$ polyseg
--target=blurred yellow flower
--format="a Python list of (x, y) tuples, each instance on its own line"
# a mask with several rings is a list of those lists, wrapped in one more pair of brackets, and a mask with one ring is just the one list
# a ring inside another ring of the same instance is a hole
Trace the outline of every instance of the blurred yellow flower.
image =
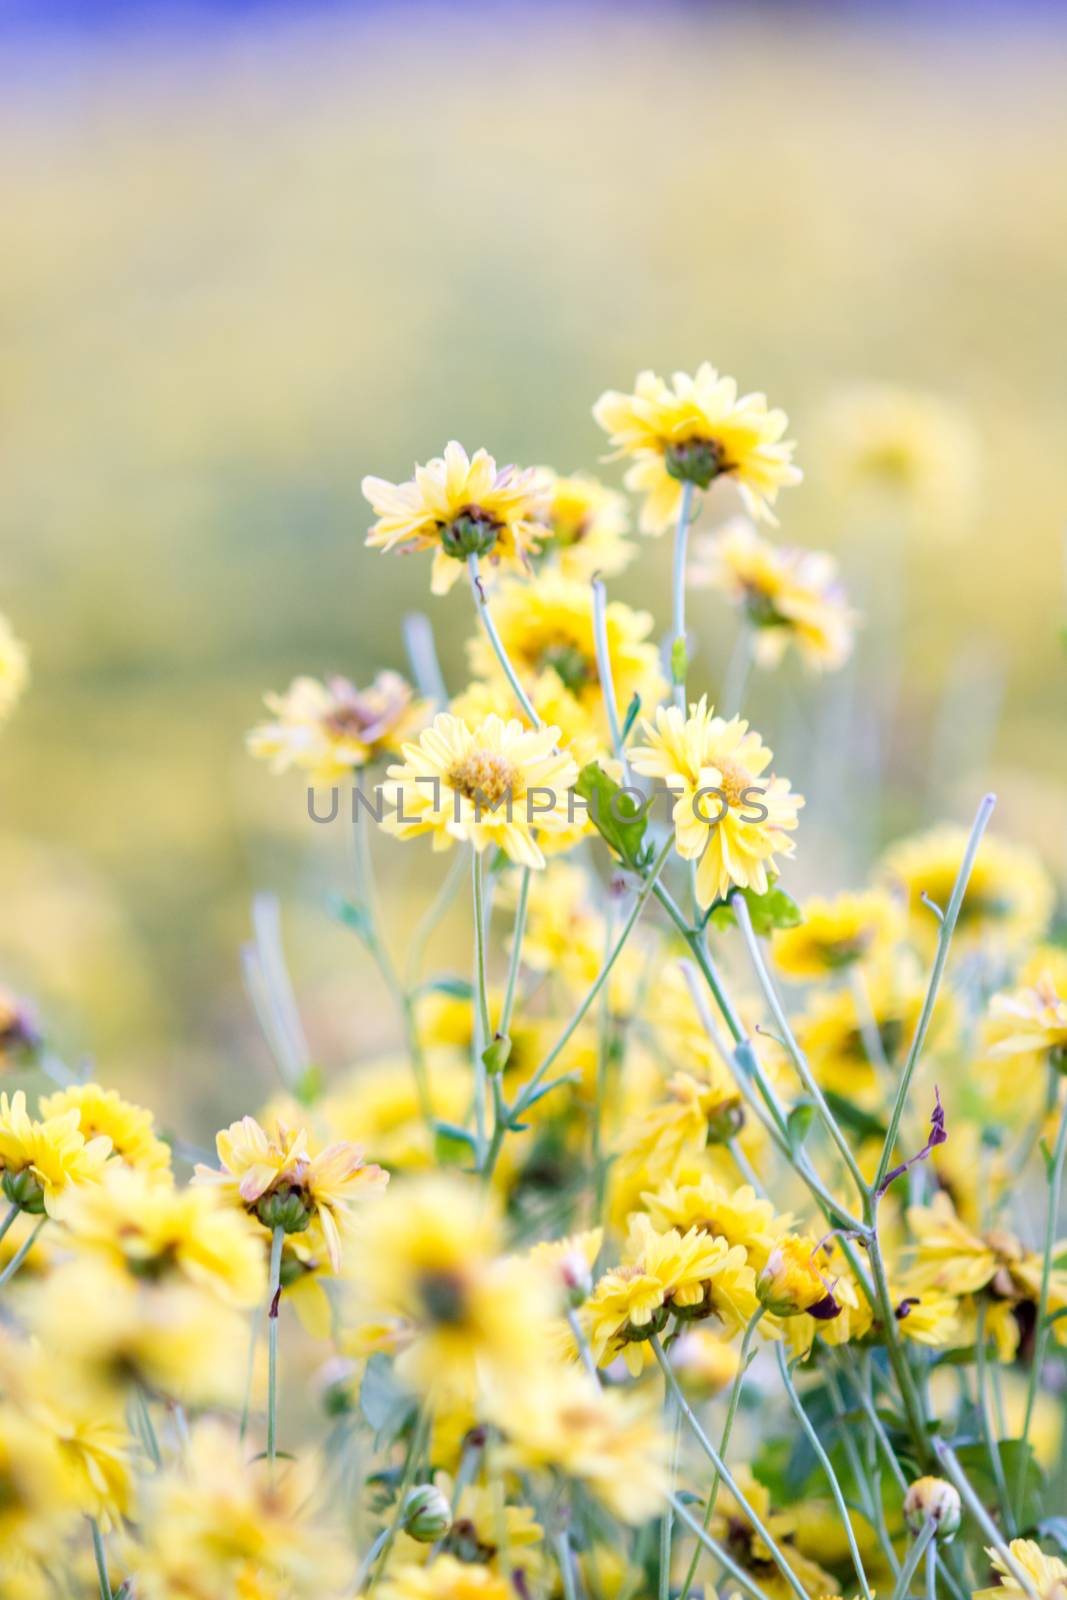
[(669, 1353), (671, 1364), (683, 1387), (703, 1398), (712, 1398), (730, 1386), (736, 1377), (740, 1366), (740, 1351), (735, 1343), (699, 1325), (686, 1328), (672, 1344)]
[(111, 1159), (143, 1173), (155, 1183), (172, 1183), (170, 1146), (154, 1132), (155, 1118), (151, 1111), (124, 1099), (115, 1091), (91, 1082), (70, 1086), (41, 1097), (38, 1107), (45, 1118), (56, 1118), (73, 1109), (78, 1113), (77, 1127), (87, 1141), (104, 1135), (111, 1143)]
[(627, 488), (646, 495), (641, 514), (641, 531), (657, 534), (669, 527), (678, 517), (684, 481), (705, 489), (719, 477), (730, 477), (752, 515), (773, 520), (770, 510), (780, 487), (801, 482), (801, 471), (792, 464), (794, 444), (783, 439), (787, 424), (785, 412), (767, 407), (765, 396), (755, 393), (738, 397), (736, 380), (721, 375), (705, 361), (693, 377), (677, 371), (669, 384), (647, 369), (638, 374), (632, 395), (609, 390), (596, 402), (593, 413), (618, 453), (635, 458), (625, 478)]
[(518, 864), (542, 869), (546, 861), (536, 839), (537, 832), (560, 833), (574, 826), (567, 801), (579, 774), (572, 757), (555, 749), (559, 729), (551, 727), (531, 731), (516, 720), (505, 721), (493, 714), (474, 727), (447, 713), (441, 713), (417, 741), (403, 747), (403, 764), (389, 767), (383, 821), (384, 830), (404, 839), (430, 832), (435, 850), (449, 849), (455, 841), (469, 842), (480, 852), (494, 844)]
[(0, 1164), (3, 1192), (9, 1201), (30, 1212), (54, 1214), (57, 1198), (70, 1186), (98, 1182), (111, 1149), (110, 1139), (102, 1135), (86, 1141), (79, 1128), (79, 1112), (76, 1106), (40, 1121), (29, 1118), (24, 1091), (19, 1090), (10, 1098), (0, 1093)]
[(416, 467), (412, 480), (398, 484), (373, 476), (363, 478), (362, 489), (378, 519), (367, 536), (367, 545), (384, 550), (434, 551), (431, 588), (435, 596), (447, 593), (458, 579), (470, 554), (485, 559), (493, 566), (529, 571), (530, 559), (548, 533), (544, 522), (550, 485), (537, 469), (500, 468), (483, 448), (470, 457), (458, 442), (450, 441), (443, 456)]
[[(1013, 1539), (1008, 1547), (1015, 1562), (1023, 1570), (1039, 1600), (1060, 1600), (1067, 1585), (1067, 1563), (1058, 1557), (1045, 1555), (1036, 1542), (1026, 1539)], [(1000, 1580), (997, 1585), (975, 1591), (972, 1600), (1010, 1600), (1029, 1593), (1014, 1575), (996, 1549), (990, 1548), (986, 1552)]]
[(883, 890), (874, 889), (862, 892), (841, 894), (831, 898), (814, 896), (801, 903), (802, 921), (797, 927), (774, 930), (771, 951), (782, 973), (801, 981), (815, 981), (835, 975), (858, 962), (878, 961), (904, 936), (904, 918), (899, 904)]
[(15, 636), (7, 619), (0, 613), (0, 723), (10, 714), (21, 695), (28, 679), (29, 672), (27, 651)]
[(1067, 1069), (1067, 1003), (1048, 974), (1042, 974), (1034, 985), (991, 996), (986, 1032), (986, 1044), (993, 1057), (1038, 1056), (1041, 1062), (1062, 1071)]
[(676, 795), (673, 810), (676, 846), (683, 859), (697, 861), (696, 887), (699, 904), (706, 909), (736, 886), (764, 894), (776, 869), (775, 855), (790, 857), (796, 849), (788, 834), (796, 828), (803, 797), (793, 794), (787, 781), (773, 775), (763, 778), (773, 754), (743, 719), (716, 717), (704, 699), (690, 707), (688, 719), (678, 707), (659, 707), (653, 722), (643, 721), (646, 744), (633, 747), (630, 763), (638, 774), (661, 779)]
[[(953, 945), (970, 949), (987, 944), (994, 953), (1004, 953), (1045, 935), (1054, 904), (1054, 887), (1040, 859), (1029, 849), (986, 833), (982, 838), (960, 912)], [(938, 921), (920, 897), (925, 893), (944, 913), (969, 839), (968, 829), (945, 823), (925, 833), (901, 840), (886, 852), (881, 863), (889, 885), (905, 894), (911, 934), (918, 944), (929, 949), (937, 942)]]
[(308, 677), (297, 677), (283, 695), (269, 693), (263, 697), (275, 720), (255, 726), (247, 736), (247, 748), (253, 756), (270, 761), (275, 774), (294, 767), (307, 773), (312, 784), (332, 784), (389, 753), (398, 753), (404, 741), (415, 736), (428, 717), (427, 703), (415, 700), (410, 685), (395, 672), (383, 671), (362, 691), (342, 676), (332, 676), (324, 682)]
[(458, 1560), (451, 1555), (442, 1554), (425, 1567), (413, 1564), (390, 1573), (378, 1590), (382, 1600), (513, 1600), (513, 1590), (507, 1578), (480, 1564)]
[(588, 583), (596, 576), (609, 577), (618, 574), (629, 564), (636, 552), (633, 545), (626, 537), (629, 526), (629, 513), (625, 497), (588, 474), (557, 475), (544, 468), (546, 478), (551, 482), (551, 492), (544, 518), (548, 533), (542, 544), (541, 556), (555, 564), (566, 578)]
[(642, 1201), (654, 1226), (659, 1229), (675, 1228), (684, 1233), (691, 1228), (725, 1240), (729, 1245), (742, 1247), (749, 1263), (758, 1270), (764, 1265), (771, 1251), (790, 1223), (790, 1217), (777, 1215), (772, 1202), (758, 1197), (754, 1189), (746, 1184), (732, 1189), (710, 1174), (705, 1174), (692, 1181), (668, 1182), (642, 1196)]
[(791, 642), (807, 666), (817, 671), (840, 668), (851, 653), (857, 615), (849, 606), (834, 559), (826, 553), (779, 547), (762, 538), (747, 519), (739, 516), (695, 545), (689, 580), (693, 588), (709, 587), (722, 593), (740, 609), (753, 631), (755, 660), (764, 667), (777, 666)]

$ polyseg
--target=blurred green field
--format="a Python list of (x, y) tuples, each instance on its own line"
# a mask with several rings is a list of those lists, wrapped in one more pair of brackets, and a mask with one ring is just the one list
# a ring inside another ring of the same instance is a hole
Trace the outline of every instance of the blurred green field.
[[(593, 466), (604, 447), (588, 408), (601, 389), (708, 358), (788, 410), (807, 482), (783, 507), (783, 538), (836, 549), (868, 620), (854, 667), (821, 688), (787, 673), (758, 683), (751, 708), (797, 788), (810, 793), (794, 880), (800, 888), (851, 879), (886, 834), (943, 813), (962, 818), (985, 787), (1001, 792), (1000, 830), (1026, 838), (1067, 871), (1063, 537), (1067, 506), (1064, 278), (1067, 267), (1067, 37), (1036, 26), (950, 31), (805, 19), (789, 9), (747, 21), (567, 12), (482, 23), (445, 10), (407, 11), (396, 25), (321, 17), (244, 24), (240, 31), (116, 39), (77, 59), (53, 51), (21, 59), (0, 112), (0, 198), (7, 242), (0, 282), (0, 605), (33, 651), (34, 686), (3, 736), (0, 973), (37, 994), (68, 1054), (91, 1049), (114, 1082), (156, 1077), (164, 1108), (196, 1096), (206, 1117), (246, 1109), (249, 1064), (269, 1077), (241, 992), (238, 952), (254, 887), (279, 890), (316, 1050), (332, 1063), (391, 1033), (363, 955), (321, 912), (323, 889), (346, 870), (343, 838), (307, 823), (300, 781), (274, 781), (242, 753), (262, 692), (301, 672), (402, 666), (401, 614), (430, 604), (449, 681), (458, 689), (471, 620), (464, 590), (431, 604), (426, 567), (365, 552), (361, 474), (402, 475), (453, 436), (519, 461)], [(962, 530), (856, 520), (820, 470), (818, 416), (839, 385), (873, 377), (933, 390), (968, 408), (980, 433), (984, 471), (977, 504)], [(649, 541), (614, 592), (666, 613), (668, 544)], [(694, 619), (712, 688), (732, 643), (733, 619), (710, 597)], [(379, 842), (400, 927), (429, 858)]]

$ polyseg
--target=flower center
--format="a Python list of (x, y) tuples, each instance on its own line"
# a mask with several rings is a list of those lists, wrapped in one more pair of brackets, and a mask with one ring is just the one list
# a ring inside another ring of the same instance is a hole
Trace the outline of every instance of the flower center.
[(720, 774), (719, 782), (716, 786), (730, 808), (739, 808), (746, 803), (744, 799), (745, 792), (753, 786), (751, 774), (741, 767), (727, 760), (715, 763)]
[(446, 552), (457, 560), (464, 560), (470, 555), (488, 555), (494, 547), (503, 525), (501, 521), (478, 505), (470, 505), (461, 509), (450, 523), (440, 525), (441, 542)]
[(575, 693), (595, 679), (595, 668), (577, 645), (566, 641), (560, 641), (545, 646), (538, 659), (539, 670), (553, 669), (566, 689)]
[(464, 1323), (467, 1313), (467, 1296), (465, 1283), (459, 1275), (445, 1270), (430, 1269), (420, 1274), (418, 1285), (420, 1298), (430, 1322), (458, 1327)]
[(473, 751), (450, 769), (447, 779), (449, 785), (474, 803), (481, 803), (494, 807), (514, 792), (519, 776), (518, 768), (501, 752), (485, 751)]
[(716, 476), (727, 470), (725, 463), (725, 451), (721, 442), (713, 439), (693, 438), (668, 445), (665, 454), (666, 469), (670, 476), (682, 482), (689, 482), (705, 490)]

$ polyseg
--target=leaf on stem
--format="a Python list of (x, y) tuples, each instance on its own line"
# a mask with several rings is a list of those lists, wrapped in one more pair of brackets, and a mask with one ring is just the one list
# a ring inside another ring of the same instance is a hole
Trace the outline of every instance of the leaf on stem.
[[(733, 890), (732, 895), (740, 894), (746, 902), (754, 932), (760, 936), (766, 936), (777, 928), (787, 928), (799, 925), (803, 919), (799, 906), (785, 890), (773, 881), (764, 894), (758, 895), (746, 888)], [(721, 929), (737, 926), (735, 914), (728, 900), (721, 900), (712, 904), (704, 920)]]
[(582, 768), (575, 786), (576, 792), (587, 804), (590, 819), (605, 841), (625, 864), (633, 870), (640, 871), (650, 863), (652, 852), (644, 843), (647, 826), (647, 805), (638, 803), (634, 796), (613, 780), (595, 761)]

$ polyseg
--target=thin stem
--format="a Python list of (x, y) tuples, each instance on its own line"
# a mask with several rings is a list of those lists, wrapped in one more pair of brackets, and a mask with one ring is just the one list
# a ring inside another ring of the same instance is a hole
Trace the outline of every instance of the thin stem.
[(733, 1477), (719, 1453), (711, 1443), (685, 1397), (663, 1349), (657, 1334), (650, 1339), (650, 1346), (682, 1415), (698, 1443), (762, 1541), (782, 1575), (799, 1600), (807, 1600), (806, 1592), (765, 1525)]
[(936, 1542), (932, 1542), (927, 1546), (925, 1567), (926, 1587), (926, 1594), (927, 1600), (937, 1600), (937, 1553)]
[(983, 1437), (989, 1457), (992, 1474), (1009, 1538), (1014, 1536), (1016, 1531), (999, 1444), (991, 1412), (988, 1376), (987, 1339), (986, 1335), (987, 1303), (984, 1297), (979, 1297), (975, 1343), (976, 1365), (977, 1406)]
[(267, 1421), (267, 1458), (273, 1467), (276, 1454), (277, 1370), (279, 1313), (281, 1290), (280, 1283), (281, 1261), (285, 1232), (284, 1227), (276, 1226), (272, 1231), (268, 1296), (268, 1398)]
[(102, 1535), (96, 1519), (90, 1516), (89, 1520), (101, 1600), (112, 1600), (112, 1592), (107, 1565), (106, 1552)]
[(613, 752), (624, 765), (624, 782), (628, 782), (627, 766), (614, 684), (607, 630), (606, 607), (606, 591), (603, 581), (597, 578), (593, 583), (593, 606), (594, 634), (598, 676), (602, 696), (608, 721)]
[(154, 1466), (158, 1469), (162, 1467), (163, 1459), (156, 1432), (152, 1419), (147, 1397), (143, 1388), (138, 1386), (136, 1391), (138, 1407), (144, 1440), (147, 1451)]
[(892, 1600), (907, 1600), (910, 1583), (928, 1548), (936, 1554), (935, 1536), (936, 1524), (931, 1520), (927, 1520), (919, 1534), (909, 1547), (893, 1592)]
[(405, 969), (404, 987), (410, 993), (417, 988), (428, 941), (454, 898), (461, 881), (466, 876), (466, 866), (462, 851), (455, 851), (452, 856), (447, 873), (434, 901), (415, 929), (411, 937)]
[(732, 1558), (729, 1554), (692, 1516), (686, 1506), (672, 1493), (668, 1498), (675, 1516), (681, 1521), (696, 1538), (698, 1542), (742, 1588), (754, 1600), (768, 1600), (766, 1593)]
[(949, 949), (979, 846), (996, 803), (996, 797), (989, 793), (983, 799), (979, 807), (949, 901), (940, 926), (935, 957), (926, 994), (903, 1072), (900, 1078), (883, 1148), (872, 1190), (876, 1204), (892, 1159), (911, 1082), (923, 1048), (935, 1005)]
[(433, 702), (438, 710), (446, 709), (448, 702), (448, 694), (437, 655), (432, 624), (424, 613), (409, 613), (404, 617), (402, 626), (404, 642), (415, 684), (421, 694)]
[(476, 1017), (473, 1032), (473, 1063), (475, 1086), (474, 1102), (479, 1160), (483, 1159), (486, 1146), (486, 1110), (487, 1072), (483, 1054), (492, 1041), (492, 1026), (489, 1012), (486, 963), (484, 881), (482, 858), (477, 849), (471, 846)]
[(1020, 1452), (1014, 1487), (1014, 1506), (1016, 1517), (1021, 1518), (1025, 1485), (1026, 1451), (1050, 1329), (1047, 1316), (1053, 1254), (1058, 1224), (1058, 1214), (1067, 1145), (1067, 1097), (1065, 1097), (1061, 1112), (1053, 1159), (1044, 1241), (1041, 1277), (1035, 1327), (1034, 1347), (1028, 1380), (1022, 1432), (1023, 1447)]
[(1014, 1557), (966, 1476), (952, 1448), (944, 1441), (935, 1436), (932, 1441), (932, 1448), (946, 1475), (950, 1478), (980, 1529), (1020, 1588), (1034, 1600), (1041, 1600), (1030, 1577)]
[(472, 552), (468, 557), (468, 567), (475, 604), (478, 615), (492, 648), (509, 684), (525, 715), (533, 727), (538, 729), (544, 726), (519, 680), (491, 616), (480, 576), (478, 555)]
[(865, 1599), (872, 1600), (871, 1592), (848, 1510), (839, 1481), (817, 1431), (809, 1419), (794, 1385), (783, 1346), (779, 1344), (776, 1348), (779, 1371), (791, 1405), (822, 1467), (830, 1487), (845, 1533), (856, 1574)]
[(519, 971), (521, 967), (522, 946), (525, 932), (529, 891), (531, 876), (531, 868), (522, 868), (514, 925), (510, 961), (504, 1000), (498, 1032), (506, 1038), (509, 1034)]
[[(667, 1508), (660, 1522), (658, 1589), (658, 1600), (670, 1600), (670, 1583), (673, 1522), (672, 1508), (669, 1495)], [(664, 1415), (665, 1431), (671, 1439), (669, 1474), (670, 1495), (674, 1492), (677, 1480), (677, 1467), (681, 1419), (669, 1390), (665, 1398)]]
[(7, 1265), (0, 1274), (0, 1286), (5, 1285), (14, 1277), (25, 1260), (37, 1238), (48, 1219), (46, 1215), (41, 1217), (31, 1232)]
[(584, 1367), (586, 1371), (599, 1388), (600, 1376), (590, 1347), (577, 1315), (573, 1307), (567, 1307), (566, 1318)]
[(574, 1566), (574, 1558), (567, 1531), (563, 1530), (555, 1536), (554, 1542), (564, 1596), (564, 1600), (578, 1600)]
[[(731, 1387), (726, 1417), (719, 1445), (719, 1454), (725, 1462), (746, 1373), (751, 1361), (750, 1351), (753, 1340), (764, 1311), (760, 1305), (747, 1324), (741, 1346), (738, 1369)], [(721, 1476), (716, 1468), (709, 1492), (703, 1519), (703, 1527), (705, 1531), (709, 1528), (718, 1494)], [(695, 1576), (699, 1555), (697, 1550), (692, 1559), (681, 1591), (680, 1600), (687, 1600)]]
[(672, 591), (673, 603), (673, 626), (671, 656), (671, 670), (674, 704), (684, 712), (686, 703), (686, 612), (685, 608), (686, 588), (686, 566), (693, 486), (691, 481), (683, 481), (674, 544)]
[(854, 1182), (861, 1199), (867, 1196), (867, 1185), (846, 1137), (837, 1122), (798, 1045), (765, 964), (753, 928), (747, 904), (740, 892), (731, 895), (730, 904), (747, 948), (754, 971), (781, 1037), (785, 1043), (806, 1092), (814, 1102), (830, 1136)]
[(835, 1373), (828, 1368), (825, 1375), (827, 1389), (837, 1424), (839, 1436), (856, 1484), (863, 1494), (862, 1511), (874, 1527), (887, 1562), (895, 1576), (899, 1571), (899, 1564), (887, 1528), (881, 1494), (881, 1472), (877, 1462), (877, 1447), (872, 1439), (867, 1438), (868, 1450), (866, 1469), (847, 1417), (847, 1408), (844, 1396)]
[(410, 1438), (404, 1468), (397, 1490), (396, 1511), (383, 1537), (377, 1538), (363, 1563), (362, 1582), (357, 1583), (356, 1592), (360, 1594), (365, 1584), (367, 1595), (371, 1594), (386, 1565), (386, 1558), (403, 1526), (405, 1498), (412, 1484), (429, 1435), (432, 1415), (427, 1411), (417, 1416)]
[(17, 1203), (12, 1203), (0, 1227), (0, 1241), (4, 1238), (22, 1209)]
[(255, 1367), (255, 1360), (262, 1314), (262, 1310), (257, 1310), (252, 1314), (249, 1341), (249, 1352), (239, 1431), (239, 1439), (243, 1442), (246, 1436), (250, 1417), (252, 1395)]
[(871, 1266), (878, 1311), (886, 1343), (886, 1349), (900, 1392), (913, 1441), (922, 1461), (928, 1460), (930, 1447), (925, 1417), (925, 1409), (903, 1346), (891, 1296), (878, 1232), (876, 1225), (868, 1237), (868, 1253)]

